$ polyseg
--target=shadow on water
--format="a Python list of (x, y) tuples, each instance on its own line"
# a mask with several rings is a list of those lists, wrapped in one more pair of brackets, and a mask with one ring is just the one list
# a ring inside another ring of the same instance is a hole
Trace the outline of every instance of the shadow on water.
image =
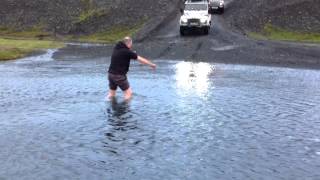
[(129, 101), (120, 101), (116, 98), (108, 102), (106, 111), (107, 113), (107, 128), (104, 134), (105, 137), (103, 141), (103, 145), (105, 150), (119, 158), (123, 160), (133, 159), (133, 157), (138, 157), (142, 154), (148, 150), (152, 150), (154, 145), (155, 141), (154, 131), (150, 129), (150, 127), (144, 123), (144, 116), (139, 114), (135, 112), (136, 110), (135, 106)]
[(114, 99), (110, 100), (110, 104), (111, 110), (109, 107), (108, 112), (112, 120), (118, 120), (116, 119), (124, 120), (127, 118), (124, 116), (130, 112), (129, 106), (129, 102), (127, 101), (123, 101), (119, 102), (116, 98), (112, 98)]
[(120, 154), (119, 150), (121, 146), (121, 144), (123, 145), (128, 143), (132, 137), (131, 138), (130, 134), (136, 132), (134, 130), (138, 129), (137, 125), (137, 121), (134, 117), (132, 111), (131, 113), (130, 105), (130, 101), (119, 101), (118, 99), (114, 98), (108, 102), (109, 104), (107, 108), (107, 122), (109, 126), (108, 130), (105, 134), (106, 140), (104, 141), (105, 147), (109, 148), (109, 152), (111, 152), (115, 154)]
[[(112, 128), (112, 130), (117, 131), (126, 131), (130, 130), (135, 129), (137, 128), (135, 119), (134, 121), (133, 118), (133, 116), (130, 109), (130, 102), (128, 101), (120, 101), (120, 102), (115, 98), (110, 101), (110, 106), (107, 110), (108, 114), (108, 123)], [(106, 134), (108, 138), (108, 136), (111, 134)]]

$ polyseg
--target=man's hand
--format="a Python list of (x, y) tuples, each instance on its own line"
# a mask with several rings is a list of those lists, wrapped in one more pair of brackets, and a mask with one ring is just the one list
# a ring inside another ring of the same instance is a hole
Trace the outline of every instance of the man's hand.
[(140, 63), (148, 65), (153, 69), (156, 69), (156, 64), (153, 63), (149, 60), (140, 56), (137, 57), (139, 58), (137, 58)]
[(155, 70), (157, 66), (156, 64), (151, 63), (150, 66), (153, 70)]

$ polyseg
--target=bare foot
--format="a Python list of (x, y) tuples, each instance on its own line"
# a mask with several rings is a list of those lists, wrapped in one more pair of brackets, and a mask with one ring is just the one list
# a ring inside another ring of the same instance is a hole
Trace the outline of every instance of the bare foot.
[(124, 96), (124, 100), (126, 101), (130, 101), (132, 99), (132, 95), (128, 95), (130, 96)]
[(114, 95), (110, 95), (110, 94), (106, 97), (106, 101), (110, 101), (115, 99), (115, 96)]

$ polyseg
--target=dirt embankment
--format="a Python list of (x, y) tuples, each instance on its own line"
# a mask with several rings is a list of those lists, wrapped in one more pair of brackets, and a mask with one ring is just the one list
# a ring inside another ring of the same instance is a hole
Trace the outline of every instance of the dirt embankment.
[(226, 15), (227, 21), (231, 26), (242, 31), (248, 31), (259, 32), (268, 24), (285, 29), (292, 31), (312, 33), (320, 33), (320, 4), (319, 0), (253, 0), (234, 0), (228, 7)]
[[(89, 34), (110, 29), (112, 27), (116, 26), (120, 27), (124, 26), (128, 27), (143, 23), (155, 26), (176, 8), (179, 0), (117, 0), (113, 1), (109, 0), (53, 0), (1, 0), (0, 9), (0, 29), (5, 29), (24, 30), (32, 28), (42, 28), (46, 31), (61, 34)], [(148, 28), (143, 31), (147, 33)]]
[[(142, 39), (155, 29), (162, 26), (168, 20), (179, 12), (179, 3), (183, 3), (183, 0), (85, 0), (31, 0), (1, 0), (0, 9), (0, 29), (7, 29), (24, 30), (30, 28), (43, 29), (48, 32), (65, 35), (90, 34), (105, 31), (115, 26), (120, 27), (129, 27), (141, 24), (145, 25), (136, 37)], [(240, 30), (244, 32), (248, 31), (259, 32), (268, 24), (282, 28), (300, 32), (320, 32), (320, 5), (319, 0), (235, 0), (228, 3), (225, 14), (226, 22), (232, 27)]]

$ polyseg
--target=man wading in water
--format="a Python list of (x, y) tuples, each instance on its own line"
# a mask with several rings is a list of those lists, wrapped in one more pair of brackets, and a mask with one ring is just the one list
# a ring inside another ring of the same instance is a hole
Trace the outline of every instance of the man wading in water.
[(129, 37), (125, 37), (123, 40), (117, 43), (114, 49), (111, 57), (111, 61), (108, 72), (109, 88), (110, 88), (108, 96), (109, 99), (115, 97), (117, 87), (119, 86), (122, 91), (124, 92), (124, 96), (125, 100), (129, 100), (132, 96), (132, 91), (131, 89), (126, 75), (129, 70), (130, 62), (131, 59), (138, 60), (140, 63), (148, 65), (155, 70), (156, 66), (156, 65), (147, 59), (137, 55), (136, 53), (132, 51), (132, 39)]

